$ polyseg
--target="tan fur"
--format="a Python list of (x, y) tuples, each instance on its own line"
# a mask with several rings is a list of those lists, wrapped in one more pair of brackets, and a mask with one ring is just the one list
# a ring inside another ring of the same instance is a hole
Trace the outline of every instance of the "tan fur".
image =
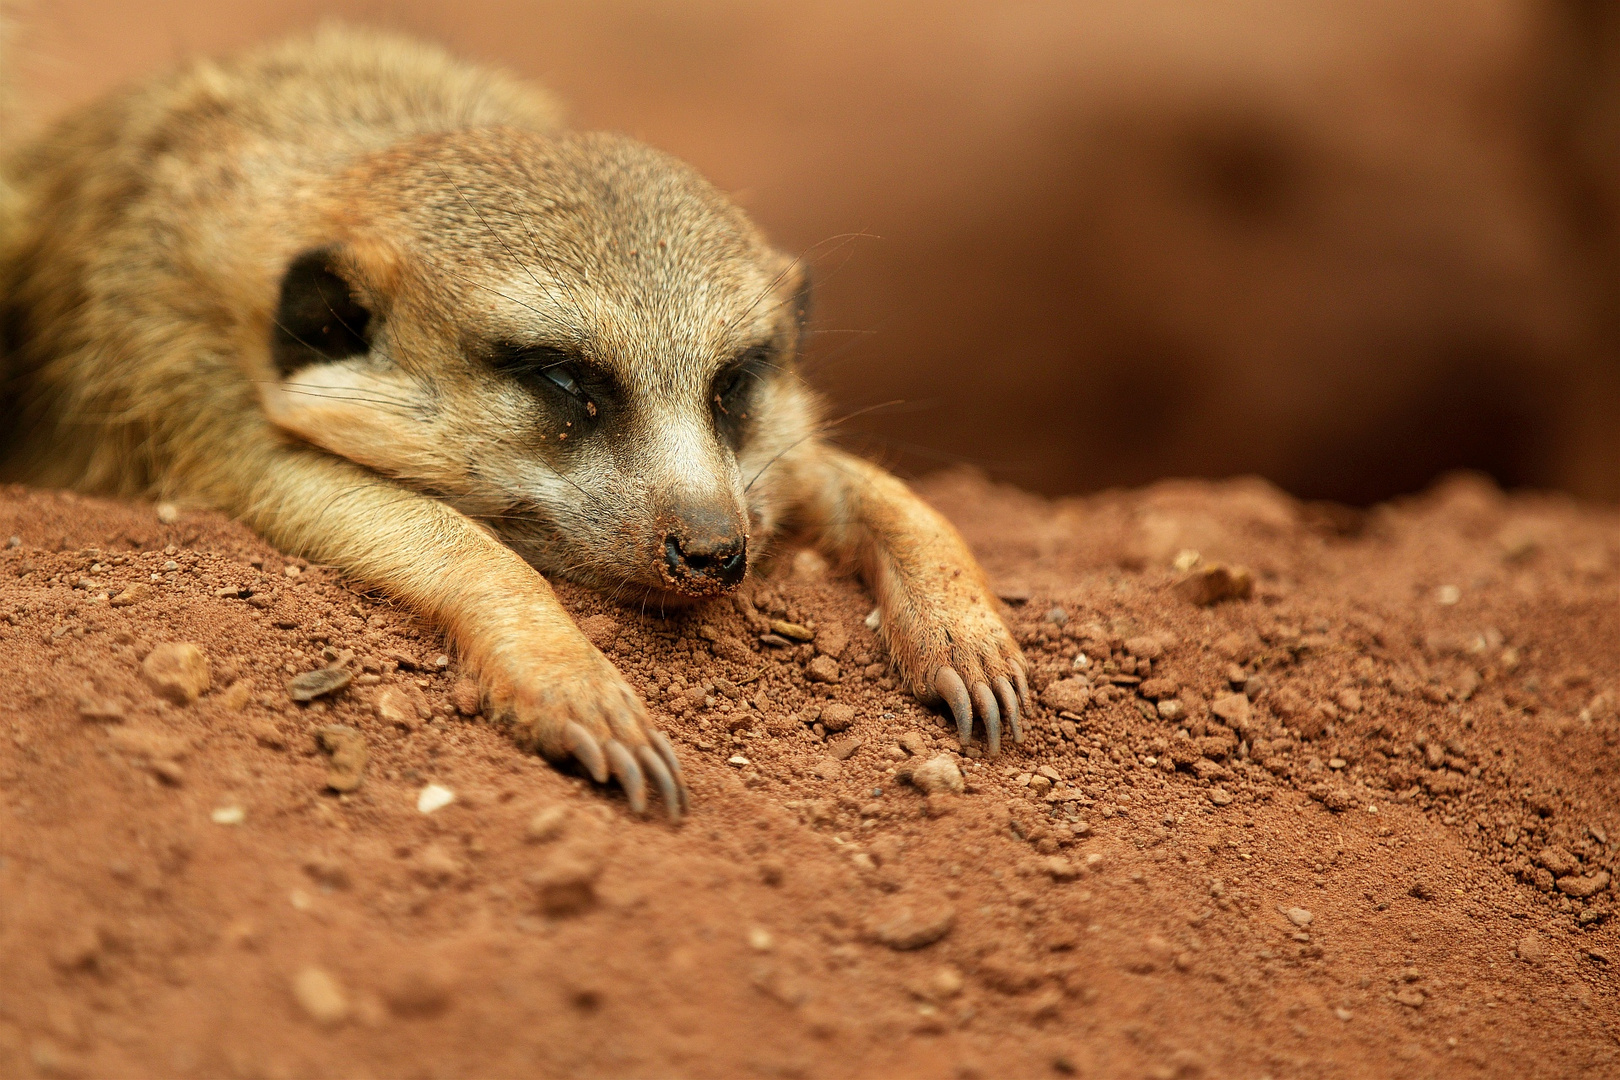
[(7, 390), (0, 465), (12, 477), (100, 492), (159, 495), (224, 508), (281, 545), (385, 589), (441, 624), (523, 742), (556, 759), (577, 755), (600, 780), (615, 773), (639, 807), (651, 779), (677, 814), (684, 799), (676, 760), (628, 683), (575, 627), (541, 574), (567, 576), (632, 600), (669, 604), (725, 592), (780, 529), (802, 527), (831, 554), (857, 564), (879, 597), (883, 636), (907, 685), (926, 700), (946, 696), (962, 723), (1016, 711), (1024, 665), (974, 561), (955, 531), (891, 476), (820, 441), (814, 400), (793, 369), (805, 288), (799, 265), (771, 249), (737, 208), (683, 164), (624, 138), (565, 131), (548, 97), (412, 42), (333, 28), (227, 62), (206, 62), (84, 108), (3, 162), (18, 203), (0, 260), (0, 340)]

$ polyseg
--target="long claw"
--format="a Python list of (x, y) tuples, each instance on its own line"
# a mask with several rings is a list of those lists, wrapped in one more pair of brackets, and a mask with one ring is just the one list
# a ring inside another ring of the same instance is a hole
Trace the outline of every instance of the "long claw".
[(1029, 691), (1026, 676), (1023, 670), (1020, 668), (1015, 670), (1014, 676), (1018, 693), (1018, 698), (1025, 712), (1029, 712), (1030, 706)]
[(658, 789), (664, 802), (669, 819), (673, 822), (679, 821), (681, 814), (681, 802), (674, 780), (658, 753), (650, 746), (641, 746), (636, 752), (636, 757), (645, 772), (652, 780)]
[(996, 696), (1000, 703), (1014, 742), (1020, 744), (1024, 741), (1020, 721), (1019, 703), (1011, 683), (1005, 675), (995, 678), (994, 687)]
[(637, 814), (645, 813), (647, 807), (646, 782), (641, 769), (628, 749), (616, 741), (610, 741), (605, 748), (613, 773), (619, 780), (626, 793), (630, 807)]
[(690, 795), (685, 782), (682, 769), (672, 743), (664, 733), (654, 730), (650, 735), (653, 746), (657, 749), (674, 781), (680, 800), (680, 811), (684, 814), (690, 810)]
[(991, 757), (999, 755), (1001, 736), (1001, 715), (994, 696), (989, 685), (983, 682), (979, 682), (974, 685), (972, 693), (973, 699), (984, 722), (986, 731), (987, 753)]
[(950, 666), (941, 666), (936, 673), (934, 683), (935, 690), (948, 705), (956, 721), (960, 741), (965, 743), (970, 739), (972, 732), (973, 710), (967, 689), (960, 675)]
[(601, 748), (594, 737), (580, 724), (574, 722), (567, 725), (564, 737), (567, 748), (584, 766), (597, 783), (605, 783), (609, 777), (609, 769)]

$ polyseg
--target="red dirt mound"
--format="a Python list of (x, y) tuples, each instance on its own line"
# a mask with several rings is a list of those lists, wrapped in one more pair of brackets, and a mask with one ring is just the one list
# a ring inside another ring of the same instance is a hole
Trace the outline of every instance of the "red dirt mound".
[(622, 798), (520, 752), (478, 709), (434, 632), (323, 569), (287, 559), (219, 516), (12, 488), (1, 498), (0, 610), (0, 1076), (179, 1076), (1606, 1076), (1619, 1070), (1612, 882), (1619, 839), (1620, 516), (1555, 499), (1505, 495), (1467, 478), (1365, 515), (1295, 503), (1260, 483), (1182, 484), (1051, 503), (961, 473), (934, 478), (923, 491), (965, 528), (1008, 604), (1043, 700), (1024, 746), (989, 760), (890, 683), (861, 588), (808, 555), (785, 556), (735, 601), (665, 619), (564, 587), (563, 599), (644, 694), (682, 751), (696, 805), (683, 828), (628, 816)]

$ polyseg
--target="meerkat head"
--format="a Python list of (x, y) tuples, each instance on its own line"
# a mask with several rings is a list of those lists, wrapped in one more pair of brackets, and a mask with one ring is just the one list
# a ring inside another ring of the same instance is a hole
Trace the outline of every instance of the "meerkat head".
[(265, 337), (269, 347), (261, 397), (271, 421), (293, 435), (451, 503), (489, 526), (542, 570), (657, 603), (724, 593), (739, 583), (781, 514), (781, 490), (771, 464), (814, 431), (813, 401), (793, 367), (806, 304), (806, 278), (798, 263), (769, 248), (741, 211), (686, 165), (625, 138), (595, 134), (543, 136), (506, 129), (479, 129), (418, 139), (364, 161), (324, 197), (321, 231), (287, 245)]

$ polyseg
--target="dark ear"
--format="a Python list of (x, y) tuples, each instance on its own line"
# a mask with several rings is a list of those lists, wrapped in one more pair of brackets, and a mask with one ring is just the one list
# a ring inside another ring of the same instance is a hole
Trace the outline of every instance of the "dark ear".
[(272, 356), (279, 373), (285, 375), (305, 366), (331, 362), (369, 352), (371, 314), (355, 297), (347, 281), (336, 271), (335, 249), (325, 248), (304, 253), (292, 261), (283, 278), (271, 339)]

